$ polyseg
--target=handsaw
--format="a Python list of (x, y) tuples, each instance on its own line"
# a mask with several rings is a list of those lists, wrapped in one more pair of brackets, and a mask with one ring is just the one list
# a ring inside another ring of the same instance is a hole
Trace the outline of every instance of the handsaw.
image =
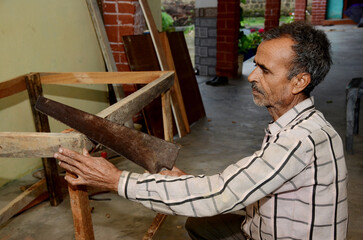
[(172, 169), (176, 160), (180, 147), (179, 145), (168, 142), (164, 140), (121, 125), (100, 117), (66, 105), (41, 96), (39, 96), (34, 108), (42, 113), (52, 117), (61, 122), (82, 133), (92, 140), (112, 150), (139, 165), (151, 173), (159, 173), (163, 168)]

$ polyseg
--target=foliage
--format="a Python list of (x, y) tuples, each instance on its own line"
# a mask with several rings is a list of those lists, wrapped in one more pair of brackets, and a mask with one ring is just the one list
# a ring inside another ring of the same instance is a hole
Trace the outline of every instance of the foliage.
[(240, 36), (238, 40), (238, 52), (239, 54), (243, 54), (247, 53), (249, 49), (256, 49), (258, 46), (262, 41), (261, 33), (263, 32), (263, 29), (259, 29), (257, 32), (255, 29), (251, 29), (251, 33), (247, 35), (242, 31), (240, 32)]
[(194, 31), (195, 27), (194, 25), (190, 25), (186, 27), (184, 31), (184, 34), (187, 34), (193, 31)]
[(165, 12), (163, 8), (162, 9), (161, 15), (162, 17), (162, 31), (166, 31), (169, 27), (173, 26), (174, 21), (172, 17), (167, 13)]

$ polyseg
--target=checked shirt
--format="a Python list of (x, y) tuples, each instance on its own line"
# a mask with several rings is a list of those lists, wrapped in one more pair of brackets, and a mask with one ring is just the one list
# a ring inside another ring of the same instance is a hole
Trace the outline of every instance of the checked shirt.
[(269, 124), (261, 149), (255, 152), (252, 156), (246, 157), (229, 166), (219, 174), (210, 176), (202, 175), (196, 176), (186, 175), (179, 177), (174, 177), (155, 174), (139, 174), (123, 171), (119, 181), (118, 194), (128, 199), (138, 202), (155, 211), (175, 215), (182, 215), (196, 217), (210, 216), (231, 212), (246, 208), (246, 218), (241, 227), (248, 238), (259, 239), (345, 239), (347, 230), (348, 214), (347, 191), (346, 187), (347, 173), (342, 142), (338, 134), (319, 111), (314, 108), (313, 98), (308, 98), (291, 109), (277, 120)]

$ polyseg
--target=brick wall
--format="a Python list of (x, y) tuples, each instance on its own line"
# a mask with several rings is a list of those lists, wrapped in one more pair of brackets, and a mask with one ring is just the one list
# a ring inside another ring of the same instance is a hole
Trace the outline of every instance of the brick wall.
[(103, 0), (102, 3), (104, 23), (110, 44), (116, 64), (118, 71), (130, 71), (125, 52), (122, 40), (122, 36), (128, 35), (141, 34), (146, 27), (145, 22), (139, 2), (136, 0), (125, 0), (121, 1), (115, 0)]
[(237, 76), (238, 64), (238, 38), (239, 30), (240, 10), (239, 6), (241, 1), (237, 0), (219, 0), (218, 3), (217, 30), (217, 52), (216, 75), (219, 76), (224, 76), (233, 77)]
[(307, 0), (296, 0), (295, 3), (295, 21), (305, 21), (306, 16), (305, 13), (307, 5)]
[(279, 26), (280, 10), (281, 1), (279, 0), (266, 0), (265, 13), (265, 29), (266, 31), (272, 28)]
[(313, 0), (312, 5), (312, 21), (311, 19), (312, 24), (318, 25), (322, 23), (325, 19), (326, 12), (327, 0)]

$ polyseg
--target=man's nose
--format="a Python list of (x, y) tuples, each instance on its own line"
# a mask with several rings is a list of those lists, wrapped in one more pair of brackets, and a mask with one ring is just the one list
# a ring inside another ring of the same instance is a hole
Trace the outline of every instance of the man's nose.
[(254, 68), (254, 70), (249, 74), (248, 79), (248, 80), (250, 83), (255, 82), (256, 82), (257, 79), (256, 74), (256, 69), (258, 68)]

